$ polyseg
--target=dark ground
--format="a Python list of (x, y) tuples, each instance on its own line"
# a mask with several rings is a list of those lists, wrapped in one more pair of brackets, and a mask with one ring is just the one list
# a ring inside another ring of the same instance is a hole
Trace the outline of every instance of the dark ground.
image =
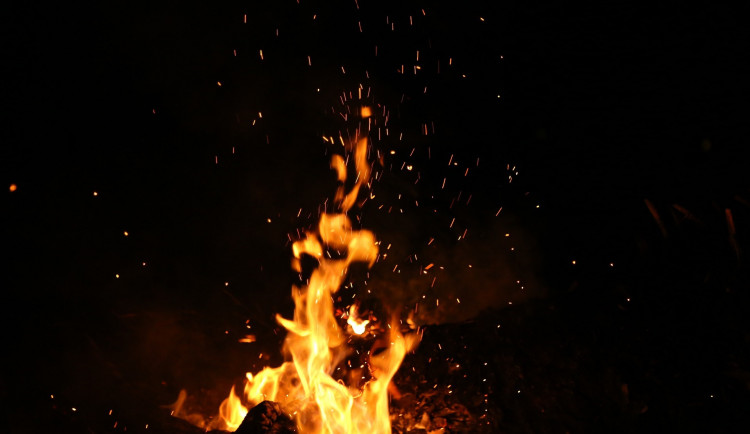
[[(743, 11), (710, 4), (637, 7), (625, 2), (596, 7), (485, 2), (293, 1), (192, 5), (179, 2), (29, 5), (17, 4), (4, 11), (1, 181), (18, 189), (2, 194), (2, 244), (6, 259), (2, 275), (3, 341), (0, 432), (144, 432), (190, 432), (163, 409), (185, 387), (198, 405), (213, 408), (244, 371), (278, 363), (283, 334), (272, 318), (276, 311), (291, 316), (290, 237), (315, 223), (321, 205), (336, 188), (322, 137), (354, 127), (334, 113), (359, 106), (338, 98), (362, 85), (389, 110), (390, 135), (373, 143), (385, 156), (375, 195), (356, 215), (392, 250), (371, 272), (369, 287), (382, 303), (410, 308), (420, 299), (420, 321), (426, 325), (424, 340), (396, 377), (405, 398), (394, 403), (394, 413), (418, 419), (427, 411), (431, 428), (445, 426), (452, 432), (556, 433), (569, 432), (747, 432), (750, 428), (750, 299), (746, 259), (750, 221), (750, 186), (745, 158), (749, 64)], [(237, 339), (250, 331), (259, 342), (239, 345)], [(396, 429), (414, 425), (397, 415)], [(419, 271), (429, 263), (436, 264), (426, 277)], [(363, 283), (348, 291), (363, 295)]]

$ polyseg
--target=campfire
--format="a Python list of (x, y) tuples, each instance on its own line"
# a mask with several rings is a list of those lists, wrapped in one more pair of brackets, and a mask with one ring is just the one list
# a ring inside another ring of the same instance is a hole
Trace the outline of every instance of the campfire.
[[(363, 263), (370, 267), (378, 260), (378, 242), (371, 231), (355, 229), (347, 214), (357, 203), (359, 193), (369, 180), (371, 168), (367, 158), (369, 141), (365, 130), (358, 126), (350, 144), (341, 139), (343, 154), (333, 154), (330, 167), (336, 171), (339, 185), (335, 198), (336, 211), (321, 214), (316, 232), (311, 232), (293, 244), (293, 268), (306, 283), (291, 290), (295, 306), (293, 320), (277, 314), (276, 319), (288, 332), (283, 349), (289, 360), (276, 367), (267, 367), (257, 373), (247, 372), (242, 390), (232, 388), (227, 398), (222, 402), (216, 417), (204, 418), (182, 412), (184, 393), (173, 407), (173, 414), (208, 430), (236, 431), (248, 415), (250, 409), (266, 401), (277, 403), (276, 412), (282, 412), (296, 423), (297, 430), (302, 433), (390, 433), (389, 390), (395, 390), (390, 383), (406, 354), (420, 339), (414, 326), (409, 327), (394, 313), (386, 323), (376, 318), (360, 320), (355, 302), (337, 316), (333, 298), (341, 287), (352, 263)], [(348, 160), (353, 161), (354, 182), (347, 192)], [(305, 257), (313, 258), (317, 264), (311, 272), (302, 266)], [(360, 112), (362, 120), (368, 118), (372, 110), (364, 106)]]

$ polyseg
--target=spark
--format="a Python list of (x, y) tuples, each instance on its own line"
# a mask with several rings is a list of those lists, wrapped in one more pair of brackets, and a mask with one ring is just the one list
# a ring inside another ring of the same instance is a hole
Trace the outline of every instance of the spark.
[(256, 338), (254, 335), (250, 334), (249, 334), (244, 337), (238, 340), (238, 342), (243, 343), (251, 343), (256, 342)]
[(665, 227), (658, 212), (652, 203), (647, 199), (643, 199), (652, 216), (656, 222), (661, 231), (663, 237), (667, 238), (667, 232)]

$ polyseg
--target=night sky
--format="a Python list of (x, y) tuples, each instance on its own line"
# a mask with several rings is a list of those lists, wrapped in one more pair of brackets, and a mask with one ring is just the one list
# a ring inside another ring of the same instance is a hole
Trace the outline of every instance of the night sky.
[[(185, 388), (210, 403), (248, 370), (279, 362), (283, 329), (274, 322), (275, 312), (291, 317), (291, 242), (316, 224), (320, 211), (330, 209), (337, 182), (328, 159), (341, 148), (321, 140), (354, 131), (359, 106), (373, 106), (382, 134), (371, 133), (377, 179), (363, 206), (351, 213), (360, 227), (373, 230), (389, 255), (369, 271), (355, 270), (349, 295), (371, 288), (370, 305), (407, 311), (422, 303), (417, 320), (425, 326), (471, 324), (512, 316), (523, 333), (501, 337), (517, 348), (553, 340), (608, 354), (599, 364), (629, 388), (633, 403), (622, 410), (621, 432), (746, 432), (750, 402), (750, 300), (746, 259), (750, 221), (750, 185), (746, 158), (748, 78), (747, 26), (740, 10), (710, 4), (637, 7), (628, 1), (596, 6), (478, 1), (453, 2), (280, 0), (261, 2), (106, 2), (99, 4), (15, 4), (4, 9), (1, 149), (4, 342), (0, 391), (9, 432), (120, 432), (99, 415), (114, 407), (133, 432)], [(501, 432), (593, 432), (591, 407), (580, 407), (538, 429), (506, 419)], [(251, 345), (237, 343), (249, 326), (259, 341)]]

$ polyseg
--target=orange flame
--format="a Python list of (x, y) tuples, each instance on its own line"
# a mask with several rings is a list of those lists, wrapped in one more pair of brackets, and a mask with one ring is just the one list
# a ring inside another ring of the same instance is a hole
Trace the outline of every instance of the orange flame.
[[(369, 354), (370, 379), (362, 388), (335, 380), (332, 375), (351, 352), (345, 345), (348, 337), (339, 325), (335, 316), (332, 297), (339, 289), (351, 263), (364, 262), (372, 266), (377, 258), (378, 248), (373, 233), (366, 230), (354, 230), (346, 212), (355, 204), (360, 187), (369, 180), (370, 168), (366, 160), (367, 138), (357, 140), (354, 158), (357, 177), (351, 190), (346, 194), (344, 184), (347, 178), (346, 163), (340, 155), (334, 155), (330, 164), (337, 172), (340, 185), (335, 197), (341, 212), (321, 215), (317, 233), (308, 233), (305, 238), (293, 244), (294, 267), (299, 271), (302, 254), (318, 259), (319, 265), (313, 272), (306, 287), (293, 288), (292, 295), (295, 305), (294, 315), (292, 321), (277, 315), (277, 321), (289, 331), (283, 346), (292, 359), (275, 368), (267, 367), (255, 375), (247, 373), (243, 392), (239, 395), (233, 387), (229, 396), (221, 405), (218, 417), (209, 424), (208, 429), (236, 430), (248, 412), (248, 408), (266, 400), (277, 401), (296, 422), (300, 433), (350, 433), (385, 434), (391, 432), (388, 405), (388, 386), (405, 355), (419, 341), (415, 333), (401, 335), (399, 318), (393, 317)], [(362, 334), (370, 320), (357, 320), (353, 306), (347, 321), (355, 334)], [(346, 254), (342, 259), (329, 259), (323, 253), (327, 247)]]

